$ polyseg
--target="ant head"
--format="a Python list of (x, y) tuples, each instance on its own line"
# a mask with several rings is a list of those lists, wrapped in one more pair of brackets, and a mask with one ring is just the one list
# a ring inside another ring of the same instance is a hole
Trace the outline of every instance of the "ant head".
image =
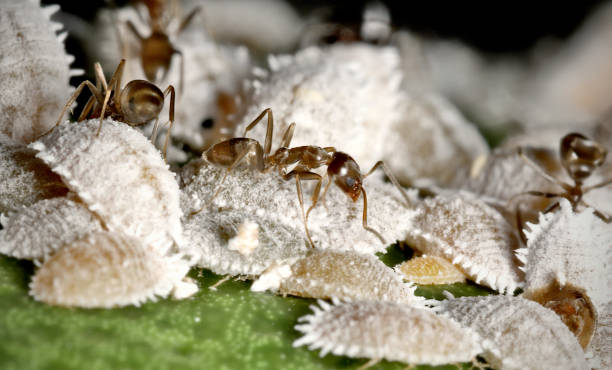
[(153, 84), (144, 80), (133, 80), (128, 83), (121, 92), (120, 101), (121, 109), (125, 120), (131, 124), (143, 124), (157, 117), (163, 108), (164, 100), (164, 96), (161, 90)]
[(335, 177), (335, 182), (338, 187), (354, 201), (358, 199), (362, 191), (362, 176), (359, 167), (353, 158), (346, 154), (341, 152), (335, 152), (328, 167), (328, 174)]
[(604, 163), (607, 151), (603, 146), (596, 142), (589, 139), (583, 135), (578, 133), (570, 133), (562, 138), (560, 144), (560, 153), (562, 165), (568, 173), (575, 181), (580, 182), (589, 177), (593, 171)]

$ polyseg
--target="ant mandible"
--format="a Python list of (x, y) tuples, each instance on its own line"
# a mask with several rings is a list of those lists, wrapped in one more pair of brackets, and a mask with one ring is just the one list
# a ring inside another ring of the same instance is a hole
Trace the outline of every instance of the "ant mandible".
[(163, 107), (165, 96), (170, 95), (169, 118), (170, 123), (163, 148), (163, 156), (165, 160), (171, 129), (174, 122), (174, 115), (175, 93), (174, 88), (171, 84), (162, 92), (156, 85), (144, 80), (132, 80), (121, 90), (121, 81), (126, 60), (122, 59), (107, 85), (100, 63), (95, 63), (94, 68), (96, 79), (95, 87), (90, 81), (85, 81), (80, 84), (67, 102), (52, 130), (60, 124), (66, 112), (75, 101), (85, 87), (91, 91), (92, 95), (87, 102), (77, 120), (81, 121), (88, 118), (100, 118), (100, 123), (96, 135), (100, 133), (104, 118), (109, 117), (132, 126), (140, 126), (156, 118), (154, 131), (151, 140), (155, 143), (159, 115)]
[[(141, 62), (146, 78), (150, 81), (155, 82), (164, 80), (169, 70), (172, 57), (175, 53), (181, 57), (180, 68), (180, 72), (179, 91), (182, 91), (184, 76), (184, 61), (182, 52), (176, 49), (171, 42), (166, 30), (171, 17), (165, 17), (166, 9), (165, 1), (161, 0), (144, 0), (143, 2), (147, 8), (149, 16), (149, 25), (152, 33), (147, 37), (141, 35), (133, 23), (128, 20), (127, 23), (128, 28), (139, 41), (141, 46), (140, 55)], [(181, 22), (176, 33), (179, 34), (187, 27), (201, 8), (198, 6), (191, 11)]]
[[(367, 221), (367, 196), (363, 184), (363, 180), (380, 167), (401, 193), (407, 204), (410, 204), (408, 196), (383, 161), (378, 161), (366, 174), (362, 174), (358, 165), (354, 159), (345, 153), (338, 151), (333, 147), (303, 146), (289, 148), (295, 127), (295, 123), (290, 124), (283, 136), (280, 146), (275, 152), (271, 154), (271, 149), (273, 130), (273, 116), (271, 108), (267, 108), (245, 128), (243, 136), (223, 141), (211, 147), (203, 155), (210, 163), (228, 168), (217, 189), (205, 207), (211, 204), (221, 190), (221, 186), (230, 172), (244, 160), (250, 167), (264, 173), (276, 168), (280, 176), (285, 180), (295, 178), (298, 198), (300, 206), (306, 234), (311, 247), (315, 247), (308, 229), (308, 216), (319, 200), (323, 199), (333, 181), (337, 186), (355, 202), (363, 194), (363, 207), (362, 224), (365, 230), (373, 233), (384, 243), (386, 242), (379, 232), (368, 226)], [(265, 140), (263, 148), (257, 140), (245, 137), (247, 133), (261, 121), (267, 115), (267, 126)], [(312, 198), (312, 204), (305, 214), (301, 180), (316, 180), (317, 182)], [(322, 176), (310, 170), (327, 166), (326, 174)], [(326, 176), (328, 180), (322, 195), (319, 197), (322, 183)], [(287, 167), (293, 165), (293, 169), (287, 173)], [(190, 214), (198, 214), (203, 208)]]
[[(518, 153), (526, 162), (532, 168), (547, 180), (562, 187), (564, 191), (560, 193), (552, 193), (537, 191), (529, 191), (515, 195), (511, 200), (518, 196), (525, 194), (550, 198), (566, 198), (570, 203), (575, 212), (579, 204), (589, 206), (583, 199), (583, 195), (591, 190), (607, 186), (612, 183), (612, 178), (590, 186), (584, 186), (584, 181), (599, 167), (605, 162), (607, 151), (602, 145), (594, 141), (579, 133), (569, 133), (560, 140), (559, 152), (562, 166), (575, 183), (572, 185), (562, 181), (549, 174), (524, 154), (522, 148), (518, 147)], [(595, 209), (594, 214), (606, 223), (612, 222), (612, 217), (605, 214)], [(559, 207), (559, 202), (556, 201), (545, 209), (544, 213), (550, 212)], [(517, 217), (520, 223), (520, 217), (517, 212)]]

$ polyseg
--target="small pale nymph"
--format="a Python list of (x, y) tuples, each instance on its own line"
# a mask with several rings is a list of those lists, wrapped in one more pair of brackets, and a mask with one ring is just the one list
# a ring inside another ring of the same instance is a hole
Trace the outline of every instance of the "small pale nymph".
[(515, 263), (514, 251), (519, 244), (514, 229), (499, 212), (484, 202), (468, 194), (460, 194), (453, 196), (438, 196), (426, 199), (422, 202), (412, 220), (413, 228), (409, 229), (406, 239), (410, 246), (425, 254), (445, 258), (461, 268), (470, 279), (501, 292), (511, 293), (521, 285), (522, 275)]
[(152, 248), (142, 244), (138, 239), (120, 233), (99, 232), (90, 234), (61, 248), (47, 260), (43, 264), (36, 272), (30, 285), (30, 294), (37, 300), (54, 305), (90, 308), (107, 308), (130, 305), (139, 305), (148, 300), (155, 300), (159, 297), (165, 297), (171, 294), (178, 298), (184, 298), (195, 293), (198, 287), (185, 277), (189, 269), (189, 264), (178, 255), (163, 257)]
[[(375, 256), (360, 254), (352, 252), (314, 251), (305, 257), (298, 259), (296, 262), (276, 265), (265, 271), (259, 279), (253, 283), (251, 290), (255, 291), (272, 290), (284, 295), (292, 295), (306, 297), (328, 299), (332, 297), (345, 300), (379, 301), (388, 301), (412, 305), (421, 305), (425, 304), (425, 299), (414, 295), (416, 288), (413, 284), (403, 282), (401, 276), (387, 266)], [(280, 277), (275, 279), (270, 277)]]
[(323, 301), (318, 301), (321, 308), (312, 305), (313, 314), (301, 317), (296, 329), (305, 335), (293, 343), (294, 346), (308, 345), (309, 350), (321, 349), (320, 356), (330, 353), (335, 355), (378, 360), (399, 361), (410, 364), (421, 364), (438, 365), (456, 362), (469, 362), (482, 352), (479, 337), (473, 330), (462, 327), (452, 319), (435, 313), (429, 309), (418, 308), (408, 305), (389, 302), (362, 302), (344, 303), (331, 305)]
[(395, 267), (395, 270), (402, 274), (405, 279), (411, 282), (419, 284), (451, 284), (459, 282), (465, 282), (466, 276), (463, 272), (446, 259), (440, 257), (423, 255), (423, 256), (414, 257), (406, 261)]
[(50, 133), (29, 146), (38, 152), (37, 157), (43, 160), (83, 202), (93, 212), (102, 220), (108, 230), (122, 232), (138, 238), (147, 245), (157, 248), (163, 253), (174, 244), (182, 245), (181, 211), (179, 204), (179, 191), (175, 176), (168, 168), (157, 149), (141, 133), (125, 124), (108, 119), (103, 122), (99, 135), (95, 134), (100, 124), (97, 119), (75, 123), (65, 122)]

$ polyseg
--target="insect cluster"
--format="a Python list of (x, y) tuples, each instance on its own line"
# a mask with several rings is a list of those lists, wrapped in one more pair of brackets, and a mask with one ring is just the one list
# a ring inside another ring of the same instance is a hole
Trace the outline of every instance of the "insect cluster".
[[(295, 34), (286, 36), (295, 49), (287, 54), (269, 54), (266, 64), (249, 55), (271, 46), (229, 46), (207, 32), (207, 3), (156, 1), (103, 10), (96, 23), (96, 41), (105, 46), (89, 53), (100, 61), (93, 66), (95, 80), (69, 87), (71, 57), (64, 52), (57, 24), (48, 18), (58, 7), (42, 7), (36, 2), (7, 2), (0, 5), (0, 48), (0, 74), (11, 80), (0, 99), (0, 254), (35, 261), (36, 269), (29, 286), (33, 299), (53, 305), (90, 308), (136, 305), (161, 298), (185, 299), (197, 293), (198, 285), (186, 274), (201, 269), (253, 281), (250, 294), (274, 294), (318, 299), (312, 314), (302, 317), (294, 328), (304, 335), (293, 343), (341, 356), (369, 359), (368, 365), (382, 360), (434, 365), (462, 362), (501, 369), (610, 368), (611, 359), (612, 296), (609, 292), (612, 261), (612, 164), (605, 159), (612, 144), (610, 119), (551, 135), (516, 134), (491, 151), (476, 127), (430, 84), (419, 84), (422, 88), (405, 88), (416, 81), (411, 68), (426, 68), (412, 60), (405, 34), (391, 32), (390, 17), (381, 6), (367, 7), (360, 35), (327, 46), (308, 32), (299, 49)], [(419, 286), (441, 284), (465, 286), (467, 280), (500, 294), (483, 297), (455, 297), (446, 291), (442, 302), (420, 297)], [(397, 241), (395, 249), (411, 249), (413, 256), (391, 268), (378, 257)], [(83, 93), (89, 96), (72, 122), (64, 117)], [(224, 36), (246, 42), (254, 35)], [(17, 51), (21, 59), (18, 71), (12, 68)], [(104, 71), (115, 71), (107, 81)]]

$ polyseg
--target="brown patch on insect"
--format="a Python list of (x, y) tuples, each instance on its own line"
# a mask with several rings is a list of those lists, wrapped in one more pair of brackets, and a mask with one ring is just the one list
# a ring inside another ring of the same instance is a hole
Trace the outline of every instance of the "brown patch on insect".
[(443, 258), (435, 256), (428, 256), (424, 255), (422, 256), (414, 257), (395, 267), (396, 270), (402, 273), (406, 280), (419, 284), (451, 284), (459, 282), (466, 282), (466, 275), (459, 269), (447, 260)]
[(175, 91), (173, 86), (169, 85), (163, 92), (155, 85), (145, 80), (132, 80), (121, 89), (121, 81), (126, 62), (123, 58), (107, 84), (101, 65), (97, 62), (94, 66), (96, 78), (96, 86), (89, 81), (82, 82), (66, 103), (55, 125), (51, 131), (61, 123), (65, 113), (75, 101), (85, 87), (89, 89), (92, 95), (87, 102), (77, 120), (81, 121), (92, 118), (99, 118), (100, 122), (96, 135), (99, 135), (104, 119), (108, 117), (131, 126), (140, 126), (155, 119), (156, 123), (151, 141), (155, 143), (159, 115), (163, 108), (166, 96), (170, 93), (169, 126), (163, 148), (163, 155), (165, 160), (171, 131), (174, 121)]
[(546, 288), (524, 293), (524, 297), (539, 303), (544, 306), (554, 311), (577, 338), (583, 349), (586, 349), (591, 339), (595, 329), (597, 317), (596, 311), (590, 299), (584, 290), (569, 284), (562, 286), (556, 280)]
[[(363, 194), (363, 206), (362, 223), (364, 228), (378, 237), (384, 245), (385, 241), (381, 234), (367, 225), (367, 199), (366, 192), (363, 186), (363, 180), (380, 166), (400, 192), (408, 205), (412, 204), (406, 193), (383, 161), (378, 161), (367, 173), (363, 174), (355, 160), (347, 154), (338, 151), (333, 147), (303, 146), (289, 148), (295, 127), (295, 123), (290, 124), (283, 136), (280, 146), (275, 152), (271, 153), (273, 129), (273, 116), (271, 108), (267, 108), (263, 111), (245, 128), (243, 136), (234, 138), (218, 143), (206, 151), (203, 156), (210, 163), (227, 168), (227, 172), (220, 181), (215, 192), (207, 203), (202, 209), (192, 212), (192, 216), (200, 212), (211, 204), (222, 189), (222, 184), (232, 170), (242, 163), (262, 173), (277, 170), (280, 177), (287, 180), (295, 177), (298, 198), (302, 215), (305, 231), (310, 244), (314, 249), (315, 245), (312, 240), (308, 228), (308, 215), (325, 196), (332, 182), (354, 202)], [(255, 139), (247, 138), (246, 134), (258, 124), (267, 114), (267, 127), (264, 147)], [(312, 204), (305, 213), (301, 180), (315, 180), (316, 184), (312, 199)], [(312, 171), (322, 167), (327, 167), (326, 174), (322, 176)], [(325, 178), (329, 179), (321, 195), (320, 191)]]
[(50, 168), (42, 161), (35, 157), (36, 151), (14, 143), (5, 142), (0, 138), (0, 191), (0, 213), (6, 213), (19, 210), (23, 206), (29, 206), (41, 200), (67, 195), (68, 190), (66, 186), (58, 175), (52, 172)]

